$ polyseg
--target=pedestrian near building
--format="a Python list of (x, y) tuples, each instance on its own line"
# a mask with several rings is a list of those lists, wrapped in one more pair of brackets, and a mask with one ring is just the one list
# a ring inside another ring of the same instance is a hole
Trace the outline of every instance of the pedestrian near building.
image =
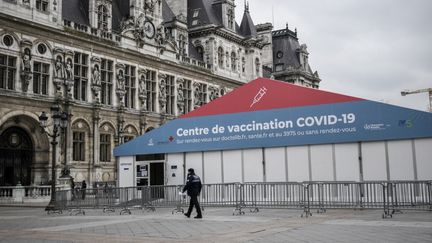
[(183, 189), (183, 193), (187, 190), (187, 194), (190, 198), (190, 203), (188, 211), (184, 215), (189, 218), (192, 212), (194, 205), (197, 212), (197, 216), (193, 218), (202, 218), (202, 214), (200, 206), (198, 201), (198, 197), (201, 191), (202, 185), (201, 181), (199, 176), (195, 175), (194, 169), (190, 168), (189, 170), (188, 168), (188, 173), (187, 182)]
[(87, 186), (85, 181), (84, 179), (81, 186), (82, 194), (82, 198), (84, 201), (86, 194), (86, 190)]
[(74, 200), (75, 198), (75, 187), (74, 178), (71, 178), (71, 195), (72, 199), (70, 200)]

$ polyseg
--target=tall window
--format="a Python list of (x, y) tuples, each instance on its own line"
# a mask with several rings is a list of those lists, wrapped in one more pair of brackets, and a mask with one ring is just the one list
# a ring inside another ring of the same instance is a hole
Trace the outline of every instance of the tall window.
[(236, 71), (237, 67), (236, 60), (236, 56), (235, 52), (232, 52), (231, 55), (231, 67), (232, 71)]
[(48, 93), (49, 72), (49, 64), (42, 63), (38, 62), (35, 61), (33, 67), (33, 93), (47, 95)]
[(125, 66), (125, 88), (126, 92), (125, 97), (125, 107), (130, 108), (135, 108), (135, 104), (136, 82), (136, 77), (135, 72), (136, 68), (134, 66), (126, 65)]
[(45, 11), (44, 12), (48, 11), (48, 0), (36, 0), (36, 9), (41, 11)]
[(179, 49), (180, 55), (186, 55), (186, 37), (185, 39), (184, 35), (179, 35), (179, 41), (178, 39), (179, 45)]
[(169, 114), (174, 114), (174, 107), (175, 101), (174, 97), (175, 89), (174, 80), (174, 76), (167, 75), (166, 78), (166, 113)]
[(242, 57), (242, 74), (244, 75), (245, 74), (246, 66), (246, 62), (245, 57)]
[(224, 66), (224, 62), (223, 58), (224, 54), (224, 51), (222, 47), (219, 47), (218, 50), (218, 64), (220, 68), (223, 68)]
[(73, 132), (73, 160), (76, 161), (85, 161), (85, 133), (83, 132)]
[(232, 30), (234, 29), (234, 13), (233, 9), (229, 9), (228, 12), (227, 16), (228, 18), (228, 28)]
[(198, 46), (196, 49), (198, 53), (198, 56), (200, 60), (204, 60), (204, 50), (202, 46)]
[(260, 60), (257, 58), (256, 57), (255, 63), (256, 75), (259, 76), (260, 74), (260, 67), (261, 63), (260, 65)]
[(108, 30), (108, 11), (106, 7), (107, 6), (101, 5), (98, 8), (98, 29), (107, 30)]
[(111, 134), (100, 134), (100, 161), (105, 162), (110, 162), (111, 160)]
[(155, 71), (151, 71), (149, 70), (146, 75), (146, 80), (147, 100), (147, 111), (153, 112), (154, 110), (155, 112), (156, 98), (156, 73)]
[(184, 98), (184, 112), (185, 114), (191, 111), (192, 109), (192, 84), (191, 80), (184, 80), (183, 92)]
[(88, 76), (88, 55), (83, 53), (75, 52), (74, 55), (74, 98), (77, 100), (86, 101), (87, 92)]
[(16, 57), (9, 56), (0, 54), (0, 87), (1, 89), (5, 89), (14, 90), (15, 86), (16, 63)]
[(113, 62), (109, 60), (105, 59), (102, 59), (101, 62), (101, 103), (107, 105), (111, 105), (112, 103), (112, 97), (113, 77)]

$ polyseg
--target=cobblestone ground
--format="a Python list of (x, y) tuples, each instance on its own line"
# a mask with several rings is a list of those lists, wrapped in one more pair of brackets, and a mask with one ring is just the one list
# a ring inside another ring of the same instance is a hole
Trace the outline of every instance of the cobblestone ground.
[(323, 214), (315, 214), (311, 217), (305, 218), (300, 217), (301, 211), (277, 209), (271, 210), (262, 209), (257, 213), (250, 213), (240, 216), (233, 216), (232, 208), (205, 208), (203, 219), (186, 218), (181, 214), (172, 214), (171, 209), (157, 209), (154, 213), (140, 210), (133, 210), (131, 215), (119, 215), (119, 211), (106, 214), (99, 210), (87, 210), (85, 215), (70, 216), (67, 211), (60, 215), (47, 215), (42, 208), (10, 207), (0, 207), (0, 242), (196, 242), (346, 242), (432, 242), (432, 212), (421, 212), (407, 211), (400, 214), (395, 214), (393, 218), (381, 219), (382, 211), (330, 210)]

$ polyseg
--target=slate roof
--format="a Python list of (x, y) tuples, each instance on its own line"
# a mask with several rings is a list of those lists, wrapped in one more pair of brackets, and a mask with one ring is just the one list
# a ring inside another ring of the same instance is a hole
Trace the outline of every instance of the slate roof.
[(257, 31), (252, 19), (248, 10), (247, 9), (244, 13), (240, 27), (240, 32), (243, 36), (248, 37), (256, 37), (257, 35)]
[(62, 6), (62, 14), (64, 19), (71, 21), (78, 24), (90, 26), (88, 12), (88, 0), (65, 0), (67, 1), (62, 1), (63, 5)]

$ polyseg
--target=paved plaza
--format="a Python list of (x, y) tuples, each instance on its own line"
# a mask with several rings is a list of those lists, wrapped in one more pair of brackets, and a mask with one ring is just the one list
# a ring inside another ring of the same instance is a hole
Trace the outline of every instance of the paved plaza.
[(86, 210), (85, 215), (70, 216), (67, 211), (60, 215), (47, 215), (42, 208), (16, 207), (0, 207), (0, 242), (432, 242), (432, 212), (421, 212), (407, 211), (401, 214), (395, 214), (393, 218), (381, 219), (382, 211), (364, 210), (329, 210), (323, 214), (315, 214), (311, 217), (305, 218), (300, 217), (302, 211), (296, 210), (272, 209), (262, 209), (257, 213), (250, 213), (247, 209), (245, 215), (239, 216), (232, 216), (232, 208), (205, 208), (203, 219), (187, 218), (181, 214), (172, 214), (172, 209), (157, 209), (154, 213), (141, 210), (133, 210), (131, 215), (119, 215), (119, 211), (104, 214), (101, 210)]

